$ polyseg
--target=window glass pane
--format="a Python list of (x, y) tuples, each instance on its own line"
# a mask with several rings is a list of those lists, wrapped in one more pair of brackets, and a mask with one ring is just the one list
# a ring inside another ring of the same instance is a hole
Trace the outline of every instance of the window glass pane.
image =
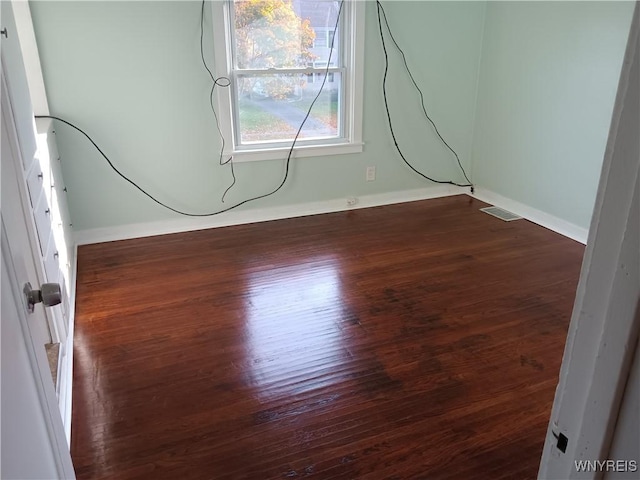
[[(310, 64), (320, 67), (325, 66), (331, 54), (331, 66), (341, 66), (339, 51), (339, 31), (334, 36), (340, 3), (332, 0), (233, 0), (235, 27), (234, 31), (235, 63), (240, 69), (297, 68), (303, 68)], [(332, 40), (334, 49), (331, 53), (331, 44)]]
[[(304, 118), (313, 100), (320, 90), (324, 76), (323, 72), (315, 74), (314, 82), (309, 82), (309, 75), (302, 74), (238, 75), (236, 83), (236, 90), (238, 97), (239, 127), (239, 144), (247, 144), (261, 142), (291, 142)], [(339, 72), (330, 72), (326, 82), (298, 138), (306, 140), (336, 138), (340, 135), (340, 110), (342, 77)]]

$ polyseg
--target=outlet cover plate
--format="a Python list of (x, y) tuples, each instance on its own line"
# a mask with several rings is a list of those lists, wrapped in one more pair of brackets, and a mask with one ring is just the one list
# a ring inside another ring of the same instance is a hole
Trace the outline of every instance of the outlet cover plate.
[(366, 170), (366, 181), (374, 181), (376, 178), (376, 167), (374, 166), (368, 166)]

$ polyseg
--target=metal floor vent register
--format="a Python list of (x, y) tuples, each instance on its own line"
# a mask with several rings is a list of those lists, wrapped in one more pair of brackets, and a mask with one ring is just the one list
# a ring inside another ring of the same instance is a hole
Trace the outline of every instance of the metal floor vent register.
[(513, 213), (503, 209), (495, 206), (487, 207), (479, 209), (484, 212), (500, 219), (504, 221), (511, 221), (521, 219), (523, 218)]

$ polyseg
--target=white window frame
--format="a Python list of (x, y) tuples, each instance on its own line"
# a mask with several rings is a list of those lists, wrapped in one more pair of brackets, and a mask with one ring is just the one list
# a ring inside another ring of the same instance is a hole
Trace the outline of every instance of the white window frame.
[[(291, 158), (311, 157), (341, 154), (359, 153), (363, 151), (362, 130), (364, 51), (364, 30), (365, 0), (344, 0), (343, 9), (345, 31), (342, 40), (344, 50), (344, 64), (345, 70), (343, 82), (344, 100), (342, 112), (344, 124), (344, 137), (339, 139), (327, 139), (326, 143), (301, 144), (297, 142)], [(227, 158), (231, 156), (234, 162), (286, 159), (291, 146), (270, 147), (264, 143), (253, 146), (244, 145), (240, 147), (236, 144), (235, 122), (231, 87), (216, 87), (216, 99), (221, 131), (225, 139), (225, 150), (222, 155)], [(213, 44), (214, 50), (214, 76), (219, 77), (228, 77), (233, 83), (231, 32), (229, 26), (231, 17), (230, 7), (232, 0), (213, 0), (212, 5)]]

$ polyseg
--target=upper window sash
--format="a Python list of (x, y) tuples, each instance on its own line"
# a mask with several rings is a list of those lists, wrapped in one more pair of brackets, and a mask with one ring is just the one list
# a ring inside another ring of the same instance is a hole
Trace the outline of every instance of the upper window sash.
[[(338, 33), (331, 56), (332, 66), (340, 67), (344, 65), (343, 59), (346, 53), (342, 39), (345, 32), (345, 25), (349, 20), (349, 2), (345, 1), (342, 7), (342, 11), (338, 19), (338, 13), (341, 7), (340, 0), (317, 1), (316, 4), (320, 5), (324, 4), (328, 7), (326, 13), (327, 17), (325, 23), (320, 25), (312, 25), (309, 19), (295, 15), (302, 21), (298, 33), (301, 44), (306, 38), (306, 44), (304, 48), (300, 44), (299, 57), (292, 54), (289, 58), (285, 53), (284, 58), (276, 59), (275, 64), (272, 63), (263, 67), (256, 65), (243, 65), (237, 47), (240, 40), (238, 34), (242, 33), (250, 39), (251, 31), (260, 31), (260, 21), (253, 21), (244, 33), (236, 28), (236, 4), (241, 5), (243, 1), (226, 0), (226, 7), (228, 11), (229, 21), (227, 25), (229, 30), (230, 50), (232, 57), (232, 70), (292, 70), (296, 68), (304, 68), (308, 61), (313, 61), (313, 56), (319, 54), (328, 57), (329, 43), (337, 28)], [(324, 37), (325, 45), (319, 48), (314, 45), (314, 40), (311, 36), (314, 32), (317, 37)], [(280, 48), (274, 49), (267, 53), (277, 52), (276, 55), (287, 50)], [(306, 53), (311, 55), (306, 59), (301, 56)], [(313, 52), (314, 48), (321, 51)], [(291, 50), (291, 43), (288, 50)], [(245, 59), (245, 63), (249, 60)]]

